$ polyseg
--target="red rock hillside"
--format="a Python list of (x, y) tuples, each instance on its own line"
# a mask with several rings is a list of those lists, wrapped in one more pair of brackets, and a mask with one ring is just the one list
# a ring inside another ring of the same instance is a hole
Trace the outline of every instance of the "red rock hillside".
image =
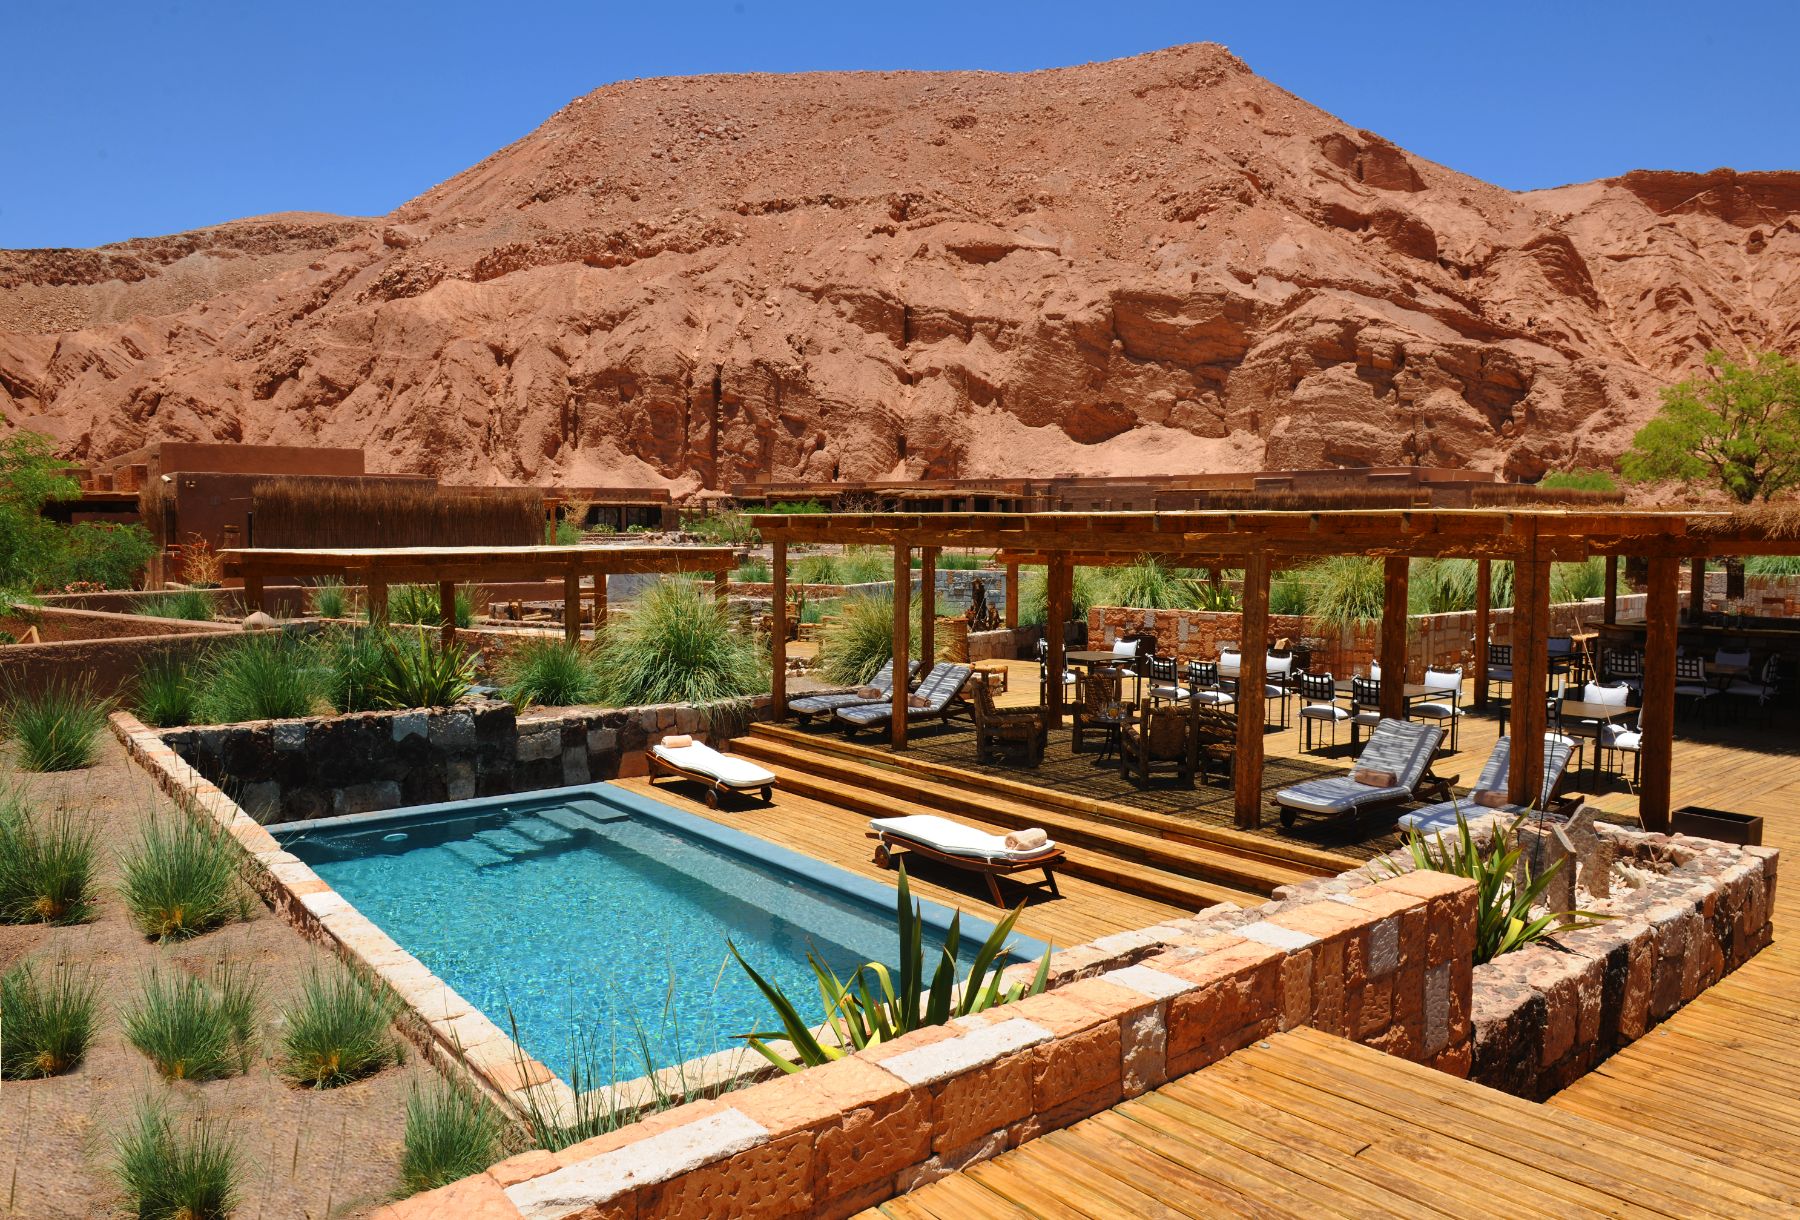
[(379, 220), (287, 214), (96, 249), (0, 253), (0, 415), (57, 436), (69, 456), (97, 458), (158, 438), (365, 445), (376, 469), (423, 469), (457, 482), (667, 483), (681, 493), (747, 479), (1165, 472), (1374, 463), (1472, 464), (1519, 476), (1611, 458), (1655, 406), (1655, 388), (1693, 368), (1706, 346), (1795, 348), (1800, 340), (1800, 174), (1652, 173), (1517, 195), (1420, 160), (1275, 88), (1221, 48), (1201, 44), (1107, 64), (1019, 75), (906, 73), (715, 77), (617, 84), (576, 100), (527, 137)]

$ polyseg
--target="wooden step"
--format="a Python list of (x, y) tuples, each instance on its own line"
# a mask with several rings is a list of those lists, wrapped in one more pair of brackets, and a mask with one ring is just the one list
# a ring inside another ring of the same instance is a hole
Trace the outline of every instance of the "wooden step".
[(801, 748), (848, 757), (864, 763), (955, 785), (958, 789), (986, 791), (1027, 806), (1055, 808), (1101, 822), (1122, 825), (1177, 842), (1201, 845), (1222, 853), (1275, 863), (1309, 877), (1332, 876), (1361, 864), (1359, 859), (1297, 842), (1279, 840), (1124, 805), (1060, 792), (1054, 789), (940, 764), (919, 757), (787, 725), (760, 722), (750, 725), (748, 737), (738, 739), (738, 749), (754, 738), (786, 742)]
[(1076, 845), (1148, 865), (1163, 872), (1192, 877), (1265, 899), (1274, 886), (1305, 880), (1307, 875), (1276, 866), (1213, 852), (1202, 846), (1174, 843), (1126, 828), (1104, 825), (1039, 806), (1025, 806), (984, 794), (972, 794), (895, 771), (827, 755), (810, 754), (772, 743), (766, 745), (740, 741), (733, 749), (766, 765), (782, 765), (840, 785), (857, 801), (856, 809), (872, 808), (875, 816), (894, 816), (885, 812), (896, 800), (961, 820), (980, 819), (1008, 829), (1041, 826), (1062, 845)]
[[(1129, 893), (1170, 903), (1191, 911), (1222, 903), (1251, 907), (1265, 901), (1265, 895), (1130, 859), (1110, 852), (1073, 843), (1045, 825), (1066, 854), (1060, 870)], [(759, 754), (756, 760), (777, 775), (781, 789), (875, 818), (945, 813), (945, 809), (874, 789), (859, 781), (844, 781), (827, 777), (779, 755)], [(958, 820), (994, 833), (1004, 833), (1022, 823), (998, 819), (986, 812), (955, 811)]]

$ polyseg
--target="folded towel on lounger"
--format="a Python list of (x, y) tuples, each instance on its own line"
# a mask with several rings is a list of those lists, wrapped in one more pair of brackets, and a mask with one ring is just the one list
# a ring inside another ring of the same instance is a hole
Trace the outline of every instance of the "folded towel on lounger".
[(1364, 768), (1357, 768), (1351, 772), (1350, 778), (1357, 783), (1376, 788), (1394, 787), (1398, 779), (1394, 772)]
[(855, 692), (858, 696), (871, 701), (884, 698), (889, 693), (876, 686), (865, 686), (858, 688)]
[(683, 734), (665, 736), (662, 740), (662, 744), (669, 749), (679, 749), (693, 745), (693, 739), (691, 735)]
[(1040, 828), (1033, 827), (1012, 832), (1005, 836), (1005, 845), (1008, 850), (1017, 851), (1024, 851), (1044, 846), (1049, 842), (1046, 831)]
[(1507, 794), (1503, 792), (1487, 790), (1480, 790), (1473, 793), (1471, 798), (1474, 804), (1484, 807), (1498, 809), (1508, 804)]

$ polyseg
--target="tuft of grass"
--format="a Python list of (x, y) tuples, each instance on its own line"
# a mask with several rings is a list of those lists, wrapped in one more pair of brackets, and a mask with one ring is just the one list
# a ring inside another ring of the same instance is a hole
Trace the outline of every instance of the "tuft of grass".
[(17, 790), (0, 787), (0, 923), (76, 924), (88, 919), (95, 899), (96, 835), (91, 825), (80, 822), (70, 810), (61, 810), (35, 820), (26, 812), (24, 799)]
[(707, 588), (692, 580), (670, 579), (649, 586), (636, 600), (629, 615), (609, 620), (594, 651), (598, 701), (617, 707), (661, 703), (700, 703), (742, 698), (768, 690), (767, 656), (751, 637), (735, 632), (724, 609)]
[(1145, 609), (1182, 609), (1194, 607), (1198, 597), (1193, 573), (1167, 566), (1156, 556), (1145, 554), (1138, 557), (1133, 563), (1106, 570), (1098, 579), (1099, 590), (1094, 596), (1104, 604)]
[(1800, 556), (1768, 556), (1752, 556), (1745, 559), (1746, 574), (1784, 576), (1800, 575)]
[(1543, 476), (1538, 485), (1542, 489), (1613, 492), (1619, 489), (1613, 472), (1599, 469), (1576, 469), (1565, 471), (1550, 471)]
[(134, 612), (141, 615), (195, 621), (212, 621), (215, 617), (213, 599), (199, 587), (173, 591), (145, 593), (134, 600)]
[(113, 1171), (139, 1220), (226, 1220), (236, 1208), (242, 1194), (238, 1144), (218, 1120), (196, 1119), (179, 1131), (161, 1102), (141, 1100), (130, 1123), (114, 1137)]
[(401, 1178), (408, 1195), (433, 1189), (485, 1170), (503, 1155), (506, 1123), (488, 1101), (436, 1078), (424, 1086), (415, 1080), (407, 1099)]
[(508, 700), (521, 707), (531, 704), (560, 707), (592, 703), (598, 696), (599, 687), (594, 652), (588, 648), (553, 637), (534, 637), (523, 640), (509, 649), (499, 662), (498, 673), (502, 690)]
[(1552, 564), (1550, 598), (1553, 603), (1573, 602), (1603, 597), (1605, 589), (1605, 562), (1602, 557), (1594, 556), (1585, 561)]
[(816, 553), (797, 556), (791, 559), (789, 565), (789, 579), (791, 583), (808, 584), (840, 584), (838, 570), (838, 556), (825, 553)]
[(545, 545), (570, 546), (579, 545), (583, 539), (583, 533), (580, 527), (566, 517), (553, 521), (545, 521)]
[(254, 1055), (260, 1001), (254, 979), (233, 964), (220, 963), (206, 979), (180, 970), (169, 972), (153, 968), (144, 978), (139, 1002), (124, 1015), (127, 1038), (169, 1080), (208, 1081), (248, 1071)]
[[(404, 584), (395, 586), (389, 592), (387, 621), (392, 624), (439, 626), (442, 621), (440, 598), (436, 585)], [(454, 617), (457, 628), (469, 628), (473, 621), (473, 603), (466, 589), (458, 587), (454, 599)], [(366, 608), (365, 618), (371, 613)]]
[(771, 569), (768, 563), (759, 559), (746, 559), (740, 562), (735, 574), (735, 580), (742, 583), (768, 583), (771, 578)]
[(349, 616), (349, 600), (345, 585), (335, 581), (324, 581), (314, 587), (309, 598), (312, 613), (320, 618), (339, 619)]
[(846, 585), (875, 583), (893, 580), (893, 555), (890, 551), (873, 547), (851, 547), (839, 559), (836, 566), (838, 583)]
[(54, 772), (84, 769), (93, 763), (98, 747), (98, 739), (115, 701), (97, 695), (88, 677), (72, 680), (54, 680), (36, 693), (10, 692), (0, 707), (0, 737), (10, 738), (18, 745), (18, 766), (33, 772)]
[(304, 640), (284, 634), (253, 634), (213, 650), (202, 664), (196, 685), (199, 692), (194, 705), (194, 719), (200, 723), (221, 724), (252, 720), (296, 718), (313, 714), (324, 700), (324, 677), (315, 652)]
[[(1042, 567), (1021, 568), (1020, 583), (1020, 624), (1027, 626), (1044, 626), (1048, 615), (1047, 570)], [(1072, 570), (1070, 621), (1086, 622), (1089, 609), (1095, 604), (1103, 604), (1104, 582), (1096, 568), (1077, 567)]]
[(147, 725), (159, 728), (181, 727), (193, 723), (198, 698), (194, 683), (185, 665), (175, 658), (166, 656), (148, 659), (138, 672), (132, 706), (133, 713)]
[(986, 564), (986, 558), (969, 552), (955, 551), (944, 551), (939, 554), (936, 564), (938, 569), (947, 571), (964, 570), (970, 571), (982, 569)]
[(425, 628), (419, 628), (411, 639), (388, 634), (381, 642), (381, 654), (368, 693), (376, 708), (452, 707), (469, 693), (476, 675), (476, 659), (459, 645), (443, 647), (434, 644)]
[[(867, 682), (893, 654), (894, 604), (891, 597), (873, 596), (850, 596), (840, 603), (831, 622), (821, 633), (818, 659), (821, 671), (830, 682), (846, 685), (860, 685)], [(918, 621), (913, 621), (911, 655), (916, 656), (920, 634)]]
[(86, 970), (79, 971), (65, 962), (41, 977), (31, 962), (21, 962), (0, 976), (0, 1079), (30, 1079), (63, 1074), (79, 1066), (91, 1043), (97, 1022), (99, 985)]
[(282, 1050), (276, 1067), (292, 1083), (315, 1088), (330, 1088), (353, 1082), (399, 1060), (398, 1045), (390, 1030), (397, 1008), (389, 997), (371, 990), (349, 973), (339, 970), (326, 974), (315, 969), (303, 982), (300, 996), (282, 1012)]
[(236, 881), (235, 848), (223, 831), (181, 815), (152, 817), (143, 828), (137, 848), (125, 861), (122, 894), (133, 922), (145, 935), (160, 940), (178, 940), (197, 936), (243, 914), (246, 907)]
[(1336, 628), (1354, 627), (1378, 623), (1382, 617), (1385, 592), (1383, 566), (1380, 561), (1362, 556), (1336, 556), (1317, 561), (1303, 569), (1303, 578), (1308, 584), (1308, 615), (1325, 625)]
[(1292, 570), (1282, 570), (1273, 575), (1270, 588), (1270, 614), (1302, 616), (1308, 612), (1307, 590), (1300, 574)]
[(337, 711), (345, 713), (373, 710), (379, 707), (377, 690), (385, 662), (387, 632), (379, 628), (335, 628), (327, 631), (318, 638), (315, 645), (321, 664), (325, 697)]

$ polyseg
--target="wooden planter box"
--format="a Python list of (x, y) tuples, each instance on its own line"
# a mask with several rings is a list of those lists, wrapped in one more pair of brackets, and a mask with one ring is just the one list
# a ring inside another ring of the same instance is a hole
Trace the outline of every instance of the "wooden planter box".
[(1762, 844), (1762, 817), (1699, 806), (1686, 806), (1673, 811), (1671, 818), (1672, 832), (1739, 845), (1758, 846)]

